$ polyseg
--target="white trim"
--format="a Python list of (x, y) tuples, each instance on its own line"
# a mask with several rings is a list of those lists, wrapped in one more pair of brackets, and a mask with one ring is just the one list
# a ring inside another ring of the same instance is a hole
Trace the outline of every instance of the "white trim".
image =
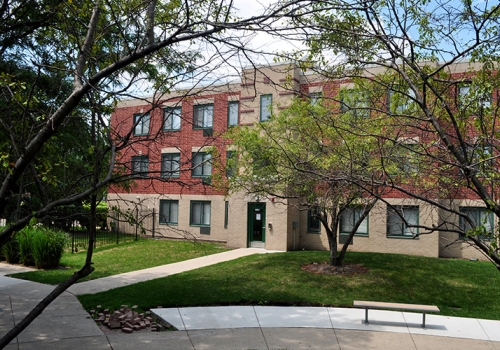
[(162, 154), (167, 153), (180, 153), (181, 150), (179, 148), (175, 147), (168, 147), (166, 148), (162, 148), (161, 151)]

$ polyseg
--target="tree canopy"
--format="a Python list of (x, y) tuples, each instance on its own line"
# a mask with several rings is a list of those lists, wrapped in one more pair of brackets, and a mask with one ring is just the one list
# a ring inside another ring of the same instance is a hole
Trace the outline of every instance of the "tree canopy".
[[(500, 219), (500, 205), (498, 201), (498, 146), (499, 36), (499, 22), (500, 9), (498, 2), (448, 1), (387, 1), (352, 2), (352, 14), (325, 11), (296, 19), (310, 29), (302, 37), (308, 47), (304, 67), (324, 76), (326, 80), (342, 79), (353, 82), (365, 104), (355, 103), (357, 110), (368, 110), (372, 118), (381, 118), (392, 127), (370, 136), (379, 139), (378, 150), (373, 152), (386, 174), (382, 182), (404, 196), (415, 198), (443, 211), (443, 223), (437, 227), (423, 227), (425, 233), (452, 232), (460, 233), (459, 239), (465, 237), (496, 264), (500, 264), (498, 252), (498, 230), (489, 234), (489, 239), (484, 240), (486, 222), (474, 222), (459, 206), (456, 200), (470, 199), (470, 205), (476, 206), (474, 199), (480, 200), (488, 211)], [(365, 128), (361, 125), (355, 130), (346, 130), (346, 133), (363, 134)], [(399, 169), (394, 169), (398, 158), (405, 161)], [(329, 96), (335, 100), (341, 100), (338, 96)], [(305, 57), (301, 51), (296, 57)], [(453, 217), (460, 217), (460, 224)]]
[[(280, 22), (301, 14), (314, 1), (296, 0), (280, 2), (269, 6), (254, 16), (237, 16), (233, 1), (164, 1), (152, 0), (123, 2), (75, 0), (64, 2), (56, 0), (5, 0), (0, 8), (0, 109), (3, 116), (0, 125), (0, 217), (9, 216), (10, 224), (0, 232), (0, 245), (6, 242), (12, 234), (27, 224), (33, 218), (44, 218), (61, 206), (87, 201), (91, 202), (91, 212), (95, 212), (96, 204), (109, 184), (133, 179), (133, 174), (126, 176), (114, 171), (116, 155), (131, 144), (134, 126), (124, 133), (110, 128), (109, 117), (118, 99), (134, 97), (144, 98), (147, 90), (151, 108), (155, 108), (165, 93), (181, 87), (186, 82), (195, 87), (199, 84), (213, 83), (211, 71), (226, 63), (243, 62), (250, 63), (245, 41), (255, 31), (278, 32)], [(55, 298), (74, 282), (92, 271), (91, 258), (92, 253), (90, 248), (86, 265), (70, 279), (58, 287), (22, 322), (0, 341), (4, 346)]]
[[(369, 152), (375, 147), (376, 138), (370, 137), (367, 131), (371, 128), (379, 130), (383, 125), (376, 120), (370, 120), (353, 111), (346, 113), (340, 112), (338, 106), (333, 106), (325, 100), (323, 105), (321, 100), (312, 102), (306, 98), (295, 98), (291, 105), (274, 115), (267, 121), (248, 127), (241, 127), (230, 130), (227, 137), (234, 141), (232, 145), (238, 156), (232, 157), (228, 166), (240, 170), (229, 178), (229, 191), (241, 191), (284, 200), (287, 205), (293, 205), (304, 211), (308, 211), (321, 222), (327, 234), (329, 244), (331, 265), (342, 265), (347, 248), (355, 233), (378, 199), (369, 192), (378, 193), (384, 187), (373, 181), (374, 186), (367, 190), (355, 185), (354, 179), (361, 178), (367, 181), (374, 180), (379, 176), (378, 167), (369, 156)], [(357, 213), (340, 252), (338, 252), (339, 224), (342, 217), (352, 216), (353, 210)], [(361, 140), (357, 134), (344, 132), (361, 123), (366, 127), (364, 136)]]

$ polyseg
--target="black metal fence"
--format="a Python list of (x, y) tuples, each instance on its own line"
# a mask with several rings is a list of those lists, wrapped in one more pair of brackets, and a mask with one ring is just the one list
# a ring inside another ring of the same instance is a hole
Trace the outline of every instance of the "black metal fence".
[[(103, 245), (116, 244), (137, 240), (139, 235), (146, 235), (155, 237), (157, 214), (155, 209), (139, 210), (137, 207), (133, 210), (127, 213), (111, 212), (107, 215), (106, 214), (99, 216), (97, 231), (95, 235), (93, 247), (96, 248)], [(67, 247), (72, 253), (88, 249), (90, 234), (89, 226), (90, 222), (90, 217), (87, 212), (80, 212), (76, 210), (65, 212), (56, 212), (42, 221), (44, 225), (65, 231), (69, 236)], [(6, 225), (6, 219), (0, 219), (0, 224)]]
[[(137, 239), (136, 235), (129, 234), (120, 232), (116, 230), (112, 231), (108, 231), (98, 230), (94, 238), (94, 248), (105, 245), (113, 244), (117, 244), (125, 242), (132, 241)], [(68, 244), (71, 248), (72, 253), (87, 249), (90, 239), (90, 232), (78, 230), (74, 230), (69, 232), (70, 238)]]
[(139, 235), (145, 235), (154, 237), (158, 230), (157, 224), (158, 214), (155, 209), (143, 209), (135, 208), (126, 213), (121, 213), (117, 212), (111, 213), (109, 220), (109, 225), (111, 230), (114, 230), (137, 237)]

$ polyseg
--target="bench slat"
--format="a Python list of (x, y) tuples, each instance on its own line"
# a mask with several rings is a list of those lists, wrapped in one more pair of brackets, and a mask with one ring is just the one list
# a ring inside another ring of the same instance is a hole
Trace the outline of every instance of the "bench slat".
[(410, 304), (396, 303), (381, 302), (363, 301), (354, 301), (353, 306), (355, 307), (372, 308), (389, 309), (406, 310), (426, 312), (440, 312), (440, 310), (437, 306), (429, 305)]

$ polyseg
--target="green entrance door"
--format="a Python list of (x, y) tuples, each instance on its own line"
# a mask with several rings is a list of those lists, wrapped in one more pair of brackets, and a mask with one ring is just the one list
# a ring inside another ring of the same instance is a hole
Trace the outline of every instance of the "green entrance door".
[(265, 211), (266, 207), (265, 203), (248, 203), (248, 239), (250, 247), (265, 247)]

